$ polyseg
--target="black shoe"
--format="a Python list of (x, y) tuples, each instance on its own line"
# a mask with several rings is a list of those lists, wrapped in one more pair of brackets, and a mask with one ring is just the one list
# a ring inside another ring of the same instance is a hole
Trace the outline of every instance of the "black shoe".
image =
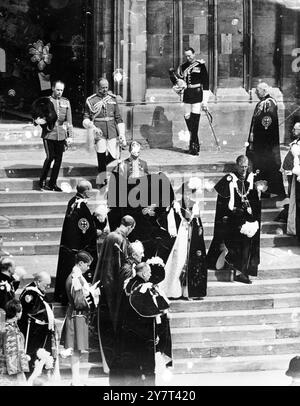
[(39, 182), (39, 186), (40, 190), (45, 191), (49, 191), (51, 190), (49, 186), (47, 186), (45, 181), (41, 182)]
[(62, 189), (56, 185), (55, 185), (51, 187), (50, 186), (50, 190), (58, 192), (62, 192)]
[(241, 274), (235, 276), (234, 279), (235, 281), (247, 284), (252, 284), (252, 282), (247, 275), (241, 273)]

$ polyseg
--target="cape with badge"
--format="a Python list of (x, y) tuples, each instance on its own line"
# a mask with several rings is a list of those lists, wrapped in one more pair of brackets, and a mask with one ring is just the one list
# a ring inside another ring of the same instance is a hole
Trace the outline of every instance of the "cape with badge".
[(250, 129), (248, 141), (249, 145), (246, 150), (246, 155), (249, 158), (253, 165), (252, 171), (261, 170), (258, 178), (268, 181), (268, 192), (282, 196), (285, 196), (285, 191), (283, 183), (282, 173), (280, 172), (281, 162), (279, 138), (278, 110), (276, 101), (269, 95), (266, 95), (263, 99), (258, 102), (255, 108), (252, 119)]
[(163, 292), (159, 290), (157, 286), (151, 282), (146, 282), (138, 275), (125, 282), (122, 304), (122, 314), (116, 339), (114, 357), (110, 371), (110, 385), (155, 385), (155, 372), (158, 373), (158, 366), (156, 361), (159, 355), (165, 368), (165, 366), (171, 363), (172, 357), (170, 328), (167, 316), (167, 312), (169, 308), (169, 303)]
[(175, 240), (174, 236), (177, 232), (178, 225), (180, 221), (172, 209), (172, 203), (174, 199), (174, 192), (170, 181), (164, 173), (141, 174), (139, 177), (133, 178), (122, 172), (119, 164), (113, 171), (110, 178), (108, 190), (108, 204), (110, 211), (108, 214), (110, 226), (112, 230), (120, 223), (122, 217), (126, 215), (132, 216), (136, 222), (136, 226), (129, 236), (130, 241), (140, 240), (143, 244), (144, 248), (144, 258), (145, 260), (157, 255), (165, 262), (170, 253)]
[[(260, 232), (261, 204), (258, 193), (255, 186), (255, 176), (252, 172), (247, 174), (246, 178), (243, 182), (239, 177), (238, 173), (234, 172), (224, 176), (215, 186), (215, 189), (218, 194), (217, 198), (214, 231), (214, 236), (207, 254), (207, 263), (209, 269), (220, 269), (224, 268), (225, 264), (233, 269), (238, 270), (248, 275), (256, 276), (260, 259)], [(254, 228), (255, 234), (245, 234), (244, 230), (247, 225), (249, 228)]]
[[(68, 203), (62, 230), (57, 268), (55, 288), (55, 300), (60, 302), (65, 305), (69, 302), (68, 301), (65, 287), (65, 283), (75, 264), (75, 255), (79, 250), (84, 250), (90, 253), (94, 259), (91, 265), (89, 272), (92, 275), (97, 262), (97, 233), (92, 214), (89, 209), (83, 196), (77, 193)], [(85, 278), (89, 280), (88, 274)]]
[(37, 358), (36, 351), (42, 348), (49, 352), (55, 360), (58, 356), (57, 351), (57, 332), (53, 312), (50, 306), (45, 299), (45, 295), (36, 285), (34, 281), (24, 288), (20, 296), (20, 301), (23, 309), (22, 316), (18, 323), (21, 331), (25, 338), (25, 348), (26, 352), (31, 358), (29, 363), (30, 371), (32, 372), (34, 368), (34, 363)]

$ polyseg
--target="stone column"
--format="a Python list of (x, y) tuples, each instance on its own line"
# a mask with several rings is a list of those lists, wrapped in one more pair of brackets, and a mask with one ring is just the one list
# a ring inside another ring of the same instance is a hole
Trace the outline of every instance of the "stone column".
[(122, 83), (115, 84), (115, 90), (119, 90), (123, 101), (141, 102), (145, 99), (146, 81), (146, 55), (147, 43), (146, 20), (146, 0), (123, 0), (118, 17), (119, 20), (117, 24), (120, 28), (119, 43), (117, 47), (119, 53), (119, 57), (114, 59), (119, 61), (119, 66), (114, 66), (114, 71), (120, 69), (123, 74)]

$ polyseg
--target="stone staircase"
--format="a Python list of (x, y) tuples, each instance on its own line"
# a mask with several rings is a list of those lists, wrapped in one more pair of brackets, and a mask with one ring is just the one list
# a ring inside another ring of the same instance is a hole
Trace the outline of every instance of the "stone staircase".
[[(186, 301), (178, 300), (171, 303), (171, 321), (174, 361), (174, 373), (223, 372), (285, 369), (290, 359), (300, 352), (300, 249), (298, 241), (294, 237), (286, 235), (286, 224), (274, 220), (285, 202), (273, 198), (263, 200), (261, 247), (261, 255), (262, 259), (258, 277), (253, 279), (253, 285), (244, 285), (233, 281), (233, 274), (228, 271), (208, 271), (208, 296), (202, 301)], [(44, 192), (36, 190), (40, 168), (33, 159), (22, 165), (15, 160), (12, 148), (7, 146), (6, 152), (11, 159), (8, 165), (0, 165), (0, 233), (3, 237), (5, 249), (15, 256), (16, 264), (26, 267), (29, 276), (38, 269), (48, 270), (52, 276), (53, 289), (56, 270), (58, 247), (63, 219), (67, 202), (73, 194), (65, 193)], [(228, 163), (218, 160), (213, 164), (199, 163), (189, 156), (182, 155), (182, 161), (174, 165), (166, 159), (164, 163), (151, 163), (145, 150), (144, 155), (152, 171), (164, 170), (172, 180), (175, 190), (180, 186), (183, 180), (193, 176), (201, 177), (205, 186), (203, 193), (202, 219), (204, 227), (205, 242), (208, 247), (212, 238), (215, 209), (216, 195), (211, 186), (225, 173), (232, 169), (232, 160)], [(84, 177), (92, 181), (94, 187), (97, 173), (95, 163), (79, 163), (85, 152), (78, 145), (78, 149), (73, 151), (76, 161), (64, 165), (60, 172), (58, 183), (67, 182), (74, 188), (79, 178)], [(90, 355), (86, 354), (83, 367), (90, 375), (103, 374), (99, 352), (95, 349)], [(63, 323), (64, 309), (54, 302), (54, 311), (59, 323)], [(61, 372), (66, 375), (70, 374), (69, 360), (61, 360)], [(99, 199), (99, 192), (95, 189), (90, 204), (92, 210)], [(161, 155), (169, 151), (159, 151)]]

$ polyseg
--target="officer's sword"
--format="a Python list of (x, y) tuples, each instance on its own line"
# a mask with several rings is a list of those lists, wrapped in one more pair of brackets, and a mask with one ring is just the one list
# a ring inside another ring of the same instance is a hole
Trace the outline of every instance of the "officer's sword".
[(213, 119), (211, 113), (210, 114), (208, 110), (205, 110), (205, 113), (209, 123), (210, 128), (214, 138), (216, 145), (218, 151), (222, 150), (221, 149), (220, 145), (216, 136), (214, 129), (212, 125), (212, 121)]
[(25, 348), (24, 349), (26, 354), (27, 352), (28, 343), (29, 333), (31, 321), (30, 317), (28, 319), (27, 328), (26, 335), (25, 344)]

